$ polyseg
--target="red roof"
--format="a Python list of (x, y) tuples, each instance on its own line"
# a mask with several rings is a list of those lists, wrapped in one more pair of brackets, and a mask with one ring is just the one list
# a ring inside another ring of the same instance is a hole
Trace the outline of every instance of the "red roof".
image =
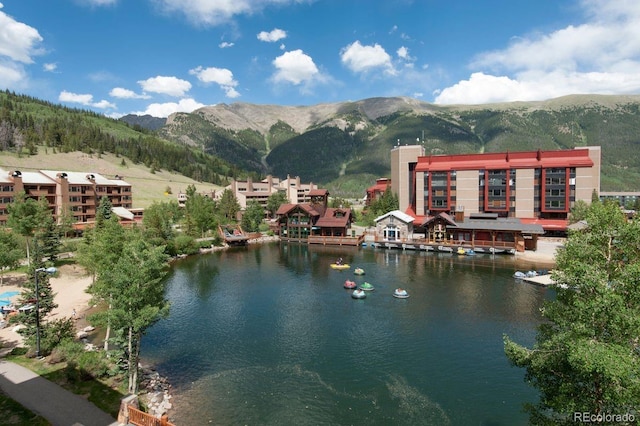
[(309, 191), (309, 196), (321, 196), (328, 195), (328, 190), (326, 189), (314, 189)]
[[(328, 208), (323, 216), (316, 221), (315, 226), (321, 227), (332, 228), (342, 228), (346, 227), (348, 223), (351, 216), (351, 209)], [(340, 218), (335, 215), (340, 212), (344, 213)]]
[(593, 167), (593, 162), (589, 156), (589, 149), (570, 149), (572, 150), (509, 152), (474, 154), (442, 155), (419, 157), (416, 171), (422, 172), (429, 171), (468, 170), (531, 168)]
[(376, 184), (366, 189), (367, 193), (382, 192), (384, 192), (391, 184), (391, 179), (382, 178), (376, 180)]
[(556, 231), (564, 231), (568, 229), (568, 220), (564, 219), (550, 219), (528, 218), (520, 218), (521, 223), (526, 224), (534, 224), (542, 226), (545, 231), (549, 230)]

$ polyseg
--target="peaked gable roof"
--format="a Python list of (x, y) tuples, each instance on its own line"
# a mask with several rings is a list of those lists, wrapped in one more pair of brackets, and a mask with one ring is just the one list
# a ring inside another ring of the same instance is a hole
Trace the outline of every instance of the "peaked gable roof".
[(390, 216), (392, 216), (396, 218), (405, 223), (411, 223), (414, 221), (414, 217), (407, 214), (399, 210), (394, 210), (378, 217), (374, 220), (376, 223)]
[[(325, 212), (323, 216), (319, 218), (315, 225), (319, 227), (331, 227), (335, 228), (338, 227), (342, 228), (347, 226), (350, 220), (351, 216), (351, 209), (339, 208), (328, 208)], [(337, 215), (337, 213), (342, 213), (342, 215)]]
[(277, 215), (285, 215), (289, 213), (295, 209), (295, 208), (299, 208), (304, 211), (311, 216), (321, 216), (310, 204), (306, 203), (300, 203), (298, 204), (282, 204), (276, 212)]
[(426, 226), (435, 220), (435, 219), (440, 218), (444, 219), (447, 223), (453, 226), (457, 226), (455, 221), (449, 214), (442, 212), (434, 216), (429, 216), (425, 218), (421, 225), (422, 226)]

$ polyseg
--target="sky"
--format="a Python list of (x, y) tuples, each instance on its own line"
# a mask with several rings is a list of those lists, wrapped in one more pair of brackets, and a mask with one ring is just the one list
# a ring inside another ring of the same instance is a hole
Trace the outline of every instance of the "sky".
[(436, 104), (481, 104), (497, 102), (544, 100), (572, 94), (640, 94), (640, 1), (636, 0), (0, 0), (0, 88), (70, 107), (92, 110), (115, 118), (131, 113), (165, 117), (175, 112), (190, 112), (203, 106), (239, 102), (258, 104), (304, 106), (381, 97), (404, 96)]

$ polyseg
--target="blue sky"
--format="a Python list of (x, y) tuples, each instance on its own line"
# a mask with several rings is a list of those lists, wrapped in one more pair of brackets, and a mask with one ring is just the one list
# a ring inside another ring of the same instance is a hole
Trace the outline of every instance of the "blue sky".
[(478, 104), (494, 102), (543, 100), (570, 94), (640, 94), (640, 0), (49, 0), (0, 0), (0, 88), (77, 108), (90, 109), (115, 118), (130, 113), (165, 117), (176, 111), (190, 112), (205, 105), (239, 102), (284, 105), (312, 105), (377, 97), (406, 96), (438, 104)]

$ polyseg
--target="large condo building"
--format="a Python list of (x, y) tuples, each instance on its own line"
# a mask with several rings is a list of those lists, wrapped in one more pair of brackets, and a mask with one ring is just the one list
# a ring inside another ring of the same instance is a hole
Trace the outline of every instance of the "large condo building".
[(301, 182), (300, 177), (291, 178), (290, 176), (282, 180), (276, 177), (270, 175), (261, 181), (255, 182), (250, 179), (243, 181), (239, 181), (233, 180), (230, 185), (225, 188), (231, 190), (237, 198), (242, 209), (246, 209), (247, 205), (251, 200), (256, 201), (266, 209), (267, 199), (272, 195), (278, 192), (282, 192), (291, 204), (310, 202), (311, 198), (310, 194), (312, 190), (318, 189), (316, 184), (311, 183), (305, 184)]
[(591, 201), (593, 193), (600, 191), (600, 173), (601, 151), (599, 146), (571, 149), (572, 150), (511, 152), (451, 155), (426, 155), (422, 145), (396, 146), (391, 150), (391, 188), (398, 196), (400, 210), (418, 218), (434, 216), (440, 213), (471, 215), (481, 213), (489, 213), (502, 217), (520, 218), (523, 223), (539, 223), (546, 231), (565, 230), (569, 213), (576, 200)]
[(74, 217), (78, 228), (82, 228), (86, 223), (91, 223), (95, 220), (96, 210), (103, 196), (108, 197), (117, 215), (124, 214), (130, 218), (134, 215), (123, 210), (132, 208), (132, 190), (131, 185), (120, 178), (110, 179), (95, 173), (53, 171), (47, 170), (21, 172), (17, 170), (9, 171), (0, 168), (0, 224), (5, 224), (7, 219), (7, 205), (13, 202), (15, 194), (24, 191), (27, 197), (38, 199), (44, 197), (55, 218), (59, 219), (64, 213), (67, 208)]

